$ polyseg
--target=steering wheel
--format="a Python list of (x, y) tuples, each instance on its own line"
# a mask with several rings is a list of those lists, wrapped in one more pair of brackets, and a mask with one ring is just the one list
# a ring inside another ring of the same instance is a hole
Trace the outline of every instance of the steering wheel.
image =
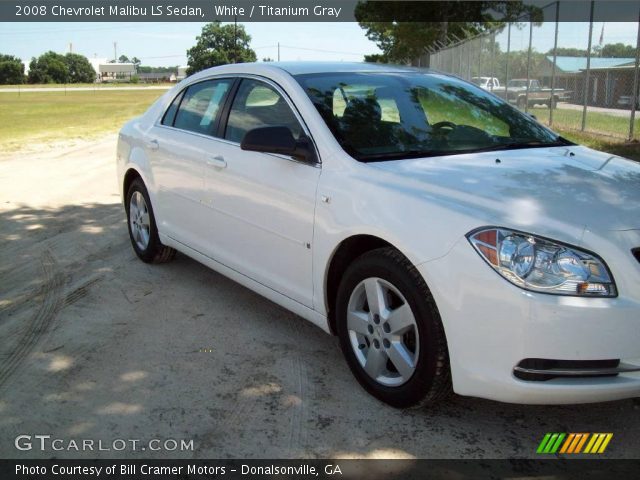
[(454, 123), (449, 121), (442, 121), (436, 123), (432, 125), (432, 128), (437, 130), (444, 129), (452, 130), (456, 128), (458, 126)]

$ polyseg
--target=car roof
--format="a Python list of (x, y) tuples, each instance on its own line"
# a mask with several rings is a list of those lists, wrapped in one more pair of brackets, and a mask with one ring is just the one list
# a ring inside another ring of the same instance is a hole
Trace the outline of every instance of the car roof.
[(282, 69), (292, 75), (323, 73), (350, 72), (356, 73), (375, 72), (392, 72), (415, 73), (420, 72), (425, 73), (425, 69), (408, 66), (385, 64), (354, 62), (307, 62), (302, 61), (298, 62), (268, 62), (269, 65)]

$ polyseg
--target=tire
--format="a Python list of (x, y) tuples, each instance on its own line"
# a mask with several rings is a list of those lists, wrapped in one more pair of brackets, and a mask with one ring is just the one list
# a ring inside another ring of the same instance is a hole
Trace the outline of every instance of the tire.
[(141, 179), (137, 178), (131, 183), (126, 196), (125, 206), (127, 217), (127, 222), (129, 234), (132, 246), (137, 256), (146, 263), (165, 263), (170, 261), (175, 257), (176, 251), (172, 248), (165, 246), (160, 242), (152, 207), (146, 187)]
[(558, 100), (555, 96), (554, 98), (550, 99), (549, 104), (549, 108), (554, 109), (558, 108), (557, 107)]
[(527, 102), (525, 97), (519, 97), (517, 100), (517, 107), (524, 110)]
[[(342, 351), (351, 370), (358, 381), (366, 391), (383, 402), (398, 408), (436, 404), (452, 392), (447, 342), (441, 320), (432, 296), (422, 276), (402, 254), (393, 248), (382, 248), (365, 253), (354, 261), (347, 269), (340, 284), (336, 301), (337, 331)], [(369, 307), (369, 297), (375, 300), (370, 303), (383, 307)]]

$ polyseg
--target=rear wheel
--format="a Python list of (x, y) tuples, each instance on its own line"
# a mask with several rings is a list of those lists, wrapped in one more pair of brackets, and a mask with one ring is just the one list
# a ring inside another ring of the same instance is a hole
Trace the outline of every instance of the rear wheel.
[(451, 392), (449, 362), (445, 336), (440, 318), (432, 297), (422, 277), (406, 258), (395, 249), (385, 248), (369, 252), (360, 257), (347, 269), (339, 288), (336, 305), (338, 333), (342, 350), (351, 369), (360, 384), (371, 394), (384, 402), (396, 407), (405, 407), (436, 402)]
[(150, 263), (163, 263), (172, 260), (175, 256), (176, 251), (172, 248), (166, 246), (161, 243), (159, 238), (153, 211), (147, 190), (141, 179), (137, 178), (131, 184), (127, 193), (125, 205), (127, 214), (127, 221), (130, 238), (133, 248), (138, 257), (145, 262)]
[(525, 97), (519, 97), (517, 100), (517, 105), (520, 109), (524, 110), (526, 107), (527, 101)]

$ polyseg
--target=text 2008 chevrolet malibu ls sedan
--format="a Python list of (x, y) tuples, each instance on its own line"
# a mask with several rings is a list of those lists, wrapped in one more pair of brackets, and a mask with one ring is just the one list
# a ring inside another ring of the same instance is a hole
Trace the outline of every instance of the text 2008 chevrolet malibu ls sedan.
[(144, 115), (126, 124), (120, 134), (117, 154), (119, 176), (133, 249), (144, 262), (168, 261), (179, 250), (338, 336), (346, 359), (359, 383), (378, 399), (398, 407), (437, 401), (452, 390), (460, 394), (517, 403), (574, 403), (640, 397), (640, 164), (570, 143), (490, 93), (455, 77), (401, 67), (360, 64), (281, 63), (228, 65), (207, 70), (187, 78), (158, 100)]

